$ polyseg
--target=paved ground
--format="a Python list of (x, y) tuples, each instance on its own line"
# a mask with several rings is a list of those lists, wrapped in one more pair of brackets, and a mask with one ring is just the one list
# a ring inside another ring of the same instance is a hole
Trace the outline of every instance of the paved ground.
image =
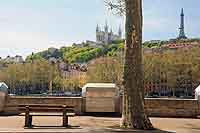
[[(60, 117), (33, 117), (33, 125), (37, 126), (32, 129), (25, 129), (23, 128), (24, 124), (24, 117), (22, 116), (0, 116), (0, 132), (53, 132), (89, 132), (93, 133), (98, 132), (96, 133), (113, 132), (139, 132), (143, 133), (145, 131), (125, 130), (119, 129), (119, 124), (120, 118), (114, 117), (116, 118), (108, 117), (102, 117), (82, 116), (77, 116), (69, 119), (72, 126), (70, 129), (59, 127), (62, 123), (62, 118)], [(160, 130), (154, 131), (149, 131), (146, 133), (151, 133), (153, 132), (158, 133), (166, 131), (170, 132), (187, 133), (200, 133), (200, 119), (190, 119), (170, 118), (151, 118), (151, 120), (154, 126)]]

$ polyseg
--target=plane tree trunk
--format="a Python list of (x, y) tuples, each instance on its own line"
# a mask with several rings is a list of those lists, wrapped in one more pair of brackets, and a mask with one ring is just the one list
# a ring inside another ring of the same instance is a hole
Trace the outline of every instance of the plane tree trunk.
[(148, 117), (145, 112), (144, 105), (144, 94), (143, 77), (142, 56), (142, 1), (140, 0), (125, 0), (126, 12), (126, 26), (125, 24), (126, 32), (126, 36), (125, 57), (124, 71), (123, 80), (124, 91), (123, 98), (123, 104), (122, 121), (121, 126), (123, 127), (139, 129), (153, 129), (153, 127)]

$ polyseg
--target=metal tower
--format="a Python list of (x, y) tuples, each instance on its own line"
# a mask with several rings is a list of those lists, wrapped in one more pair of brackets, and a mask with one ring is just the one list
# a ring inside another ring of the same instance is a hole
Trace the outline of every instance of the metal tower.
[(186, 34), (185, 36), (184, 25), (184, 12), (182, 7), (181, 16), (180, 14), (181, 18), (181, 21), (179, 31), (180, 29), (179, 34), (178, 40), (179, 39), (187, 39)]

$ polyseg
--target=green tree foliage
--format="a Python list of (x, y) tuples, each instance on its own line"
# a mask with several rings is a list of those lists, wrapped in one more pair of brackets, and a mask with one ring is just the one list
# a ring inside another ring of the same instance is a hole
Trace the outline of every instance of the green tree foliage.
[[(200, 48), (194, 48), (188, 50), (182, 49), (176, 50), (178, 51), (172, 51), (168, 50), (158, 53), (160, 52), (143, 53), (144, 79), (145, 83), (152, 82), (160, 82), (162, 78), (163, 80), (167, 80), (167, 84), (168, 88), (172, 93), (172, 95), (176, 95), (175, 94), (176, 89), (182, 87), (179, 80), (184, 80), (189, 79), (187, 80), (192, 80), (192, 88), (195, 89), (200, 83), (200, 56), (199, 54)], [(122, 77), (122, 65), (123, 67), (122, 60), (123, 58), (119, 55), (121, 54), (116, 54), (116, 56), (109, 56), (109, 55), (95, 60), (90, 63), (89, 62), (87, 75), (88, 77), (88, 82), (111, 82), (118, 83), (121, 81), (119, 77)], [(162, 77), (161, 75), (162, 72)]]
[(97, 58), (101, 56), (107, 55), (111, 56), (115, 56), (117, 55), (119, 51), (123, 50), (124, 44), (124, 40), (117, 40), (119, 41), (114, 41), (114, 42), (108, 45), (103, 46), (103, 45), (100, 47), (92, 47), (88, 45), (90, 44), (84, 44), (84, 46), (82, 47), (75, 46), (67, 47), (61, 47), (60, 49), (50, 48), (47, 50), (33, 54), (29, 55), (26, 59), (26, 61), (31, 62), (31, 60), (40, 60), (44, 59), (48, 60), (49, 58), (53, 57), (57, 59), (61, 59), (67, 62), (72, 63), (80, 63), (87, 62), (93, 59)]
[(83, 62), (87, 62), (92, 59), (95, 58), (99, 57), (99, 56), (103, 55), (103, 49), (101, 48), (95, 48), (86, 47), (82, 48), (75, 48), (68, 53), (67, 52), (64, 56), (64, 60), (67, 60), (72, 63), (77, 62), (81, 63)]
[(57, 59), (61, 57), (62, 54), (59, 49), (53, 48), (48, 48), (50, 49), (40, 52), (39, 52), (35, 54), (33, 53), (26, 58), (27, 59), (25, 60), (30, 62), (32, 60), (37, 60), (46, 59), (47, 60), (52, 57), (57, 58)]
[(162, 43), (161, 42), (157, 43), (153, 43), (145, 42), (144, 44), (143, 42), (143, 47), (148, 48), (157, 48), (161, 47)]
[(60, 88), (60, 80), (59, 73), (58, 69), (56, 65), (50, 65), (47, 61), (43, 59), (44, 60), (33, 60), (35, 61), (31, 63), (17, 64), (8, 64), (8, 66), (1, 69), (0, 70), (0, 80), (4, 82), (8, 85), (10, 89), (10, 93), (21, 94), (40, 93), (47, 92), (49, 87), (49, 81), (52, 80), (53, 82), (53, 88), (55, 89)]
[[(78, 77), (74, 77), (69, 79), (62, 79), (60, 76), (59, 71), (56, 64), (51, 66), (45, 59), (42, 58), (38, 60), (33, 60), (33, 62), (21, 64), (3, 64), (4, 67), (1, 67), (0, 72), (0, 81), (4, 81), (9, 85), (11, 93), (26, 94), (29, 92), (38, 93), (47, 92), (49, 87), (49, 80), (53, 79), (52, 83), (53, 85), (53, 91), (70, 90), (74, 88), (78, 88), (80, 86), (80, 82)], [(200, 84), (200, 56), (199, 54), (200, 48), (192, 48), (194, 49), (186, 50), (182, 49), (175, 51), (165, 51), (161, 53), (144, 53), (143, 56), (144, 78), (145, 82), (159, 81), (161, 77), (158, 72), (162, 71), (166, 75), (168, 88), (172, 90), (175, 95), (175, 89), (181, 84), (177, 82), (178, 74), (180, 72), (185, 72), (185, 76), (184, 79), (186, 79), (190, 72), (192, 76), (192, 84), (194, 88)], [(86, 55), (89, 61), (90, 57), (92, 61), (89, 62), (87, 76), (87, 82), (111, 82), (115, 83), (120, 84), (121, 79), (122, 75), (122, 63), (124, 46), (121, 42), (120, 44), (110, 45), (104, 48), (105, 52), (100, 48), (92, 48), (87, 55), (87, 51), (77, 54), (76, 59), (80, 61), (81, 60), (86, 60)], [(59, 50), (66, 52), (68, 52), (72, 49), (78, 49), (76, 48), (68, 47), (64, 47)], [(106, 53), (103, 57), (97, 54), (94, 56), (97, 57), (92, 59), (95, 53)], [(182, 80), (184, 78), (178, 77)], [(95, 51), (99, 49), (99, 52)], [(184, 63), (186, 65), (180, 65)]]
[(98, 82), (109, 83), (114, 83), (118, 84), (121, 83), (122, 77), (122, 61), (120, 57), (102, 57), (92, 61), (89, 65), (89, 67), (87, 73), (87, 78), (88, 76), (87, 82), (98, 83)]
[(119, 52), (124, 51), (124, 43), (119, 43), (117, 44), (113, 44), (109, 45), (107, 49), (108, 49), (107, 55), (110, 56), (117, 56)]

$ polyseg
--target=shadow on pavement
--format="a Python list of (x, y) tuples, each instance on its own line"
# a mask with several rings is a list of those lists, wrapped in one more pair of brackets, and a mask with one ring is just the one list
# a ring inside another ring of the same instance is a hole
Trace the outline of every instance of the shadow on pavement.
[(85, 113), (79, 116), (87, 116), (100, 117), (106, 117), (119, 118), (121, 117), (121, 114), (117, 113), (109, 113), (95, 112), (96, 113), (90, 112), (86, 112), (88, 113)]
[(159, 129), (151, 130), (142, 130), (128, 129), (113, 128), (109, 128), (107, 129), (98, 129), (90, 130), (91, 133), (93, 132), (97, 132), (101, 133), (99, 132), (106, 133), (176, 133), (176, 131), (164, 131)]
[(21, 113), (12, 113), (4, 112), (0, 112), (0, 117), (6, 117), (13, 116), (17, 116)]
[(35, 129), (33, 130), (37, 129), (35, 130), (40, 129), (83, 129), (79, 126), (71, 126), (69, 125), (68, 127), (58, 126), (38, 126), (34, 125), (30, 128), (23, 128), (26, 129)]

